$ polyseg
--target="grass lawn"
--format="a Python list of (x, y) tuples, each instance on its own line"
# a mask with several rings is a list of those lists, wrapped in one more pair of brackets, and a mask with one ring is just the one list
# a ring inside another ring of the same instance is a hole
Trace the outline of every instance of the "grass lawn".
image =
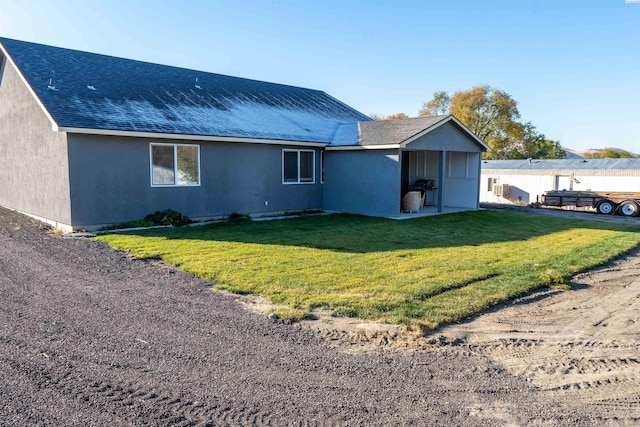
[(440, 324), (457, 321), (537, 288), (563, 283), (564, 278), (606, 262), (640, 243), (640, 225), (619, 224), (502, 212), (475, 211), (398, 221), (349, 215), (316, 216), (273, 221), (220, 223), (205, 226), (141, 231), (135, 233), (103, 235), (95, 238), (141, 258), (158, 258), (183, 270), (216, 282), (216, 287), (239, 293), (253, 293), (263, 295), (273, 302), (287, 305), (291, 308), (279, 312), (286, 317), (300, 317), (317, 307), (330, 308), (336, 316), (350, 316), (409, 325), (413, 327), (432, 328)]

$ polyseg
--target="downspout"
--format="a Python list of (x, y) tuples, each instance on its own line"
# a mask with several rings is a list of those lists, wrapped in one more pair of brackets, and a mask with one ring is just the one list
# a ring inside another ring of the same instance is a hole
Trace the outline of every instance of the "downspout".
[(569, 191), (573, 191), (574, 178), (574, 174), (573, 171), (570, 175), (570, 180)]
[(437, 212), (442, 214), (443, 210), (443, 193), (444, 185), (445, 171), (446, 151), (439, 151), (439, 160), (438, 183), (438, 187), (437, 208)]
[(480, 209), (480, 200), (479, 202), (481, 188), (482, 184), (482, 153), (479, 153), (478, 160), (478, 173), (477, 177), (478, 181), (477, 191), (476, 208), (476, 209)]

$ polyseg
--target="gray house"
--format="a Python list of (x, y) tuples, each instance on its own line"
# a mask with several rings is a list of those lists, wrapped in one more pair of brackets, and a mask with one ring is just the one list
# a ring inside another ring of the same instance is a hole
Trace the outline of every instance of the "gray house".
[(320, 91), (196, 71), (0, 38), (0, 205), (17, 210), (67, 230), (96, 228), (103, 225), (137, 219), (151, 212), (170, 208), (194, 218), (216, 218), (235, 213), (265, 214), (296, 210), (315, 209), (391, 217), (399, 217), (402, 198), (417, 180), (430, 180), (432, 209), (440, 211), (450, 208), (477, 209), (480, 183), (480, 156), (488, 147), (453, 116), (445, 116), (378, 122)]

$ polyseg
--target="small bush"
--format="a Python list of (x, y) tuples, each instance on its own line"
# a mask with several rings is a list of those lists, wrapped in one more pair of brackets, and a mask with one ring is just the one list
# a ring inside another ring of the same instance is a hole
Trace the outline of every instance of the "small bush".
[(178, 212), (169, 209), (164, 211), (157, 211), (152, 214), (146, 215), (143, 220), (146, 222), (150, 223), (154, 226), (165, 225), (171, 225), (175, 227), (178, 227), (190, 224), (192, 222), (190, 218)]
[(178, 212), (169, 209), (164, 211), (157, 211), (152, 214), (146, 215), (143, 219), (118, 223), (103, 227), (99, 230), (103, 231), (132, 228), (152, 227), (154, 226), (171, 225), (175, 227), (183, 226), (193, 222), (190, 218)]
[(251, 217), (250, 216), (246, 214), (237, 213), (233, 213), (228, 216), (228, 221), (236, 222), (240, 222), (251, 221)]

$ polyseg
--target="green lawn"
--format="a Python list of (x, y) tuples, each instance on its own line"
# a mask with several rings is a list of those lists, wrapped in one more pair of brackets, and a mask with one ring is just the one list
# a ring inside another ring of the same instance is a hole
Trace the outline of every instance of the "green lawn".
[(290, 316), (303, 315), (317, 307), (330, 308), (336, 316), (351, 316), (427, 328), (459, 320), (537, 288), (557, 284), (564, 278), (606, 262), (640, 243), (640, 225), (619, 224), (490, 211), (475, 211), (398, 221), (349, 215), (316, 216), (273, 221), (220, 223), (204, 226), (103, 235), (96, 238), (120, 250), (130, 250), (133, 255), (144, 258), (159, 258), (170, 264), (215, 282), (216, 287), (238, 293), (257, 293), (274, 302), (288, 305), (291, 309), (280, 313)]

